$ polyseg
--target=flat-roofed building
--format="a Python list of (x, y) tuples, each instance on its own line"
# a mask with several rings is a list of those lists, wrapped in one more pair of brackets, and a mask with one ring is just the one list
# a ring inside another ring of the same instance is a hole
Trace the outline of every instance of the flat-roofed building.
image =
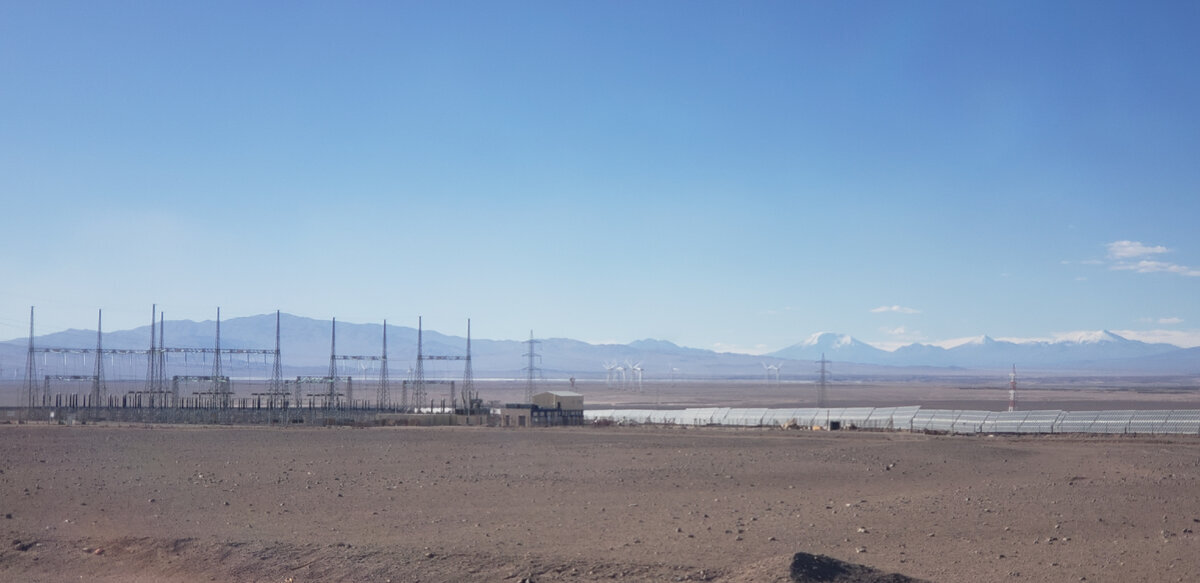
[(533, 395), (532, 403), (506, 404), (500, 411), (500, 425), (504, 427), (540, 427), (578, 425), (583, 425), (583, 395), (569, 391), (549, 391)]

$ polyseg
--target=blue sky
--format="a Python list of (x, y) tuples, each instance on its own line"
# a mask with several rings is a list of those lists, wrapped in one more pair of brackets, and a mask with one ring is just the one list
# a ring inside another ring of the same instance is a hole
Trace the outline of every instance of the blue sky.
[(96, 309), (104, 308), (106, 330), (144, 325), (154, 302), (171, 318), (212, 319), (282, 310), (309, 317), (415, 325), (418, 315), (439, 332), (460, 333), (468, 316), (479, 338), (570, 337), (598, 343), (655, 337), (694, 347), (756, 352), (780, 349), (819, 331), (839, 331), (884, 347), (986, 334), (1003, 338), (1049, 338), (1074, 331), (1110, 329), (1131, 337), (1200, 346), (1200, 74), (1200, 5), (1193, 3), (1021, 2), (993, 2), (0, 2), (0, 338), (24, 337), (30, 304), (38, 306), (38, 332), (94, 327)]

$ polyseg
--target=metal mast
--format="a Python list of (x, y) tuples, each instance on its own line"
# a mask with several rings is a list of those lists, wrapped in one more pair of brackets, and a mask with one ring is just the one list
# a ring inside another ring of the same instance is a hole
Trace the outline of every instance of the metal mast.
[(273, 356), (273, 364), (271, 384), (270, 390), (272, 406), (282, 406), (286, 398), (284, 392), (282, 380), (281, 357), (280, 330), (280, 311), (277, 310), (276, 317), (275, 346)]
[(103, 375), (103, 358), (102, 335), (102, 310), (98, 310), (97, 344), (96, 353), (94, 375), (92, 389), (92, 400), (98, 407), (106, 395), (107, 391)]
[(28, 406), (33, 407), (37, 406), (37, 399), (36, 364), (34, 342), (34, 306), (30, 307), (30, 322), (25, 382), (27, 395)]
[(527, 379), (524, 403), (531, 403), (535, 388), (535, 378), (538, 373), (538, 369), (535, 364), (536, 360), (541, 357), (536, 351), (536, 344), (540, 342), (534, 339), (532, 329), (530, 332), (530, 338), (526, 343), (528, 346), (528, 352), (522, 356), (528, 357), (528, 364), (525, 370), (527, 373)]
[(1016, 411), (1017, 400), (1016, 399), (1016, 379), (1015, 364), (1013, 364), (1012, 371), (1010, 374), (1010, 383), (1009, 400), (1008, 411)]
[(336, 389), (336, 379), (337, 375), (336, 358), (336, 318), (333, 318), (331, 332), (331, 351), (328, 376), (329, 378), (328, 392), (326, 398), (327, 406), (335, 406), (337, 398)]
[(214, 397), (217, 401), (220, 407), (229, 407), (229, 388), (222, 378), (223, 374), (221, 359), (220, 334), (220, 307), (218, 307), (216, 320), (215, 341), (214, 359), (212, 371), (212, 376)]
[(388, 368), (387, 329), (387, 322), (385, 318), (383, 322), (382, 351), (380, 365), (380, 385), (378, 389), (377, 400), (377, 408), (382, 409), (387, 409), (390, 405), (390, 393)]
[[(426, 396), (425, 377), (424, 373), (423, 336), (423, 328), (422, 317), (419, 316), (418, 323), (418, 332), (417, 355), (414, 377), (414, 384), (411, 407), (415, 412), (419, 410)], [(410, 403), (404, 403), (406, 410), (410, 405)]]
[(157, 313), (156, 304), (152, 304), (152, 313), (150, 329), (150, 345), (147, 354), (147, 379), (144, 392), (152, 394), (160, 388), (155, 386), (155, 381), (157, 377), (156, 338)]
[(823, 352), (821, 358), (818, 362), (821, 366), (819, 373), (820, 374), (819, 381), (817, 399), (817, 408), (827, 408), (827, 365), (832, 363), (826, 359)]
[(473, 372), (471, 356), (471, 322), (468, 317), (467, 326), (466, 351), (463, 382), (463, 386), (461, 392), (463, 399), (463, 407), (470, 415), (473, 401), (475, 397), (473, 385)]
[[(158, 369), (159, 375), (157, 380), (158, 390), (165, 394), (166, 389), (165, 386), (165, 353), (165, 314), (160, 312), (159, 315), (158, 352), (156, 357), (158, 364)], [(175, 407), (180, 405), (179, 397), (177, 389), (172, 391), (172, 403)]]

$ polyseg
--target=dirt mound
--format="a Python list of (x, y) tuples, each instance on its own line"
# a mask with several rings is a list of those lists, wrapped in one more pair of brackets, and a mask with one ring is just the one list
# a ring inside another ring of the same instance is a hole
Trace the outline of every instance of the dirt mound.
[(799, 583), (924, 583), (923, 581), (895, 573), (885, 573), (876, 569), (862, 565), (845, 562), (828, 556), (810, 554), (801, 552), (794, 555), (790, 571), (792, 581)]

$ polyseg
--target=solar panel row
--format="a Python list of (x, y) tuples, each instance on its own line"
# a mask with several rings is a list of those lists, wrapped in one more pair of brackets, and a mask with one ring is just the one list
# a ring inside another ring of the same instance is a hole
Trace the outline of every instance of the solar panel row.
[(941, 432), (966, 434), (985, 433), (1089, 433), (1112, 434), (1138, 433), (1153, 434), (1200, 434), (1200, 410), (1136, 410), (1071, 412), (1055, 410), (1002, 412), (928, 409), (909, 407), (875, 408), (866, 407), (831, 409), (800, 408), (796, 409), (741, 408), (691, 408), (679, 410), (585, 410), (585, 418), (590, 420), (605, 419), (617, 422), (694, 425), (753, 426), (782, 425), (793, 421), (797, 426), (831, 428), (836, 424), (843, 428), (857, 428)]

